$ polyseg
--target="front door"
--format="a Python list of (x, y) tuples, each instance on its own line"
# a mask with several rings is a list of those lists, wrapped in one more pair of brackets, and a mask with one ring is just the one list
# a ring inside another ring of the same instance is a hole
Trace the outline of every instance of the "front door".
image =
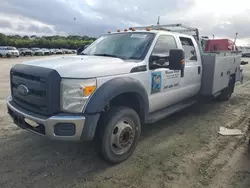
[[(150, 106), (149, 112), (153, 112), (171, 105), (179, 101), (179, 95), (178, 90), (181, 86), (180, 87), (180, 82), (181, 78), (180, 71), (169, 70), (168, 68), (152, 68), (149, 64), (149, 76), (151, 80), (151, 87), (149, 93), (149, 103), (150, 101), (149, 108)], [(176, 41), (174, 37), (170, 35), (160, 35), (158, 38), (152, 53), (153, 56), (157, 56), (168, 57), (169, 55), (169, 50), (172, 49), (176, 49), (177, 47)], [(167, 64), (169, 63), (167, 59), (166, 58), (166, 62), (162, 62)]]

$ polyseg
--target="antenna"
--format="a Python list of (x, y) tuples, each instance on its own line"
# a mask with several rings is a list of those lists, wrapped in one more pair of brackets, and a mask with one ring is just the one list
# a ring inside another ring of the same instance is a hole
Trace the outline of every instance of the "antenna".
[(234, 39), (234, 43), (236, 46), (236, 42), (238, 33), (236, 33), (235, 40)]
[(234, 46), (236, 49), (237, 50), (236, 42), (238, 33), (236, 33), (234, 42)]
[(158, 25), (160, 25), (160, 16), (158, 16), (157, 26)]

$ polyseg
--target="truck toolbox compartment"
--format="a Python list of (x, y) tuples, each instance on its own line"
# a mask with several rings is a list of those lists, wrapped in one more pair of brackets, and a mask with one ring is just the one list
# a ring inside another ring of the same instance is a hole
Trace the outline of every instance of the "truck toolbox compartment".
[(202, 75), (201, 91), (201, 95), (206, 96), (212, 96), (216, 94), (221, 91), (228, 86), (230, 75), (235, 74), (235, 81), (241, 81), (238, 79), (240, 79), (239, 75), (241, 74), (240, 69), (241, 54), (240, 53), (230, 52), (221, 52), (219, 53), (206, 53), (202, 54), (202, 60), (203, 68), (202, 72), (203, 76)]

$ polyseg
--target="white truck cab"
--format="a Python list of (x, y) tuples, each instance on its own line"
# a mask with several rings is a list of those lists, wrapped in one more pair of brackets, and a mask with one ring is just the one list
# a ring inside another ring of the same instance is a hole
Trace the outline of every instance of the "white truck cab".
[(197, 37), (176, 32), (171, 32), (163, 26), (151, 26), (152, 31), (145, 27), (141, 28), (134, 28), (129, 31), (111, 33), (101, 36), (79, 55), (60, 57), (52, 57), (28, 62), (16, 65), (10, 70), (11, 94), (7, 100), (8, 112), (18, 126), (37, 134), (58, 140), (70, 140), (75, 141), (96, 139), (99, 143), (101, 155), (110, 163), (119, 163), (127, 159), (135, 150), (141, 131), (141, 125), (155, 122), (196, 102), (198, 96), (218, 97), (222, 100), (229, 100), (234, 90), (234, 85), (241, 78), (240, 64), (241, 54), (237, 52), (209, 53), (204, 54), (201, 49), (197, 30), (192, 28), (188, 31), (196, 31)]

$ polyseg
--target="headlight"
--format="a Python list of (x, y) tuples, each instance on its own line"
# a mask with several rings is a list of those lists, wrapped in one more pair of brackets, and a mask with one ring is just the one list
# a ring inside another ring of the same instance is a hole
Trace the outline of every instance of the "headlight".
[(61, 110), (69, 112), (82, 112), (83, 109), (89, 97), (93, 94), (96, 89), (96, 79), (63, 79), (61, 82)]

